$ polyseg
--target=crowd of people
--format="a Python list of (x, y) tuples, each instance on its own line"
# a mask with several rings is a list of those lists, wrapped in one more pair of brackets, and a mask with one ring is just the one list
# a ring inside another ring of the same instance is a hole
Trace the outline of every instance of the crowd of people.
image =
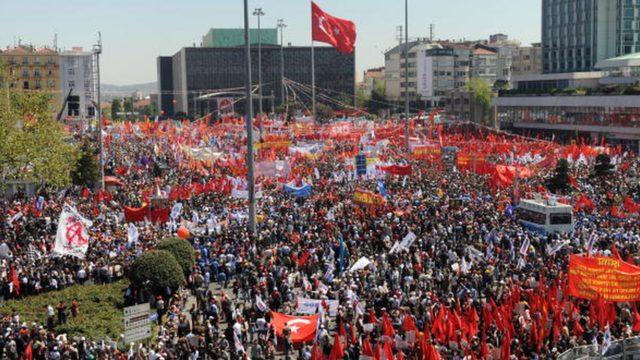
[[(378, 137), (396, 125), (359, 119), (323, 127), (307, 126), (323, 136), (315, 136), (300, 130), (304, 125), (269, 122), (256, 161), (272, 165), (283, 160), (286, 170), (258, 172), (258, 209), (256, 234), (248, 232), (246, 199), (243, 124), (238, 120), (210, 120), (190, 124), (168, 121), (159, 123), (115, 124), (108, 126), (105, 172), (123, 181), (106, 192), (77, 187), (2, 200), (0, 232), (4, 299), (21, 298), (86, 282), (107, 283), (127, 276), (130, 263), (164, 237), (175, 236), (178, 227), (190, 228), (189, 240), (198, 254), (185, 288), (150, 298), (157, 315), (157, 336), (152, 344), (130, 344), (58, 334), (52, 324), (27, 324), (20, 321), (20, 314), (4, 314), (0, 344), (0, 357), (45, 359), (78, 358), (183, 359), (274, 359), (278, 357), (306, 359), (550, 359), (575, 346), (602, 344), (607, 336), (617, 339), (632, 337), (640, 330), (640, 320), (635, 303), (604, 303), (570, 297), (567, 291), (568, 254), (591, 252), (620, 257), (635, 264), (640, 234), (637, 214), (611, 214), (610, 208), (640, 198), (640, 162), (635, 154), (601, 148), (615, 155), (617, 167), (607, 177), (593, 177), (594, 156), (575, 156), (570, 167), (573, 191), (565, 196), (571, 204), (580, 196), (589, 200), (593, 206), (576, 208), (574, 232), (565, 234), (542, 234), (525, 229), (510, 210), (518, 197), (543, 190), (554, 169), (553, 165), (565, 147), (536, 140), (519, 138), (473, 127), (413, 126), (415, 142), (445, 145), (484, 142), (473, 149), (494, 163), (532, 168), (532, 175), (518, 179), (513, 187), (492, 182), (491, 176), (443, 162), (441, 156), (417, 157), (407, 153), (400, 136)], [(91, 222), (89, 248), (84, 258), (51, 256), (62, 206), (72, 203)], [(296, 328), (290, 324), (277, 330), (272, 321), (275, 313), (295, 315), (300, 299), (318, 299), (324, 304), (315, 310), (322, 315), (312, 341), (295, 342)], [(183, 207), (165, 223), (137, 222), (137, 240), (130, 240), (124, 207), (139, 207), (155, 196)], [(382, 163), (411, 168), (407, 175), (393, 175), (370, 166), (366, 175), (356, 175), (353, 157), (362, 152)], [(353, 199), (355, 191), (366, 191), (382, 201), (364, 204)], [(207, 158), (196, 158), (193, 149), (212, 149)], [(284, 184), (296, 189), (308, 184), (310, 192), (283, 191)], [(325, 304), (336, 300), (339, 306), (331, 312)], [(292, 153), (292, 147), (314, 150)]]

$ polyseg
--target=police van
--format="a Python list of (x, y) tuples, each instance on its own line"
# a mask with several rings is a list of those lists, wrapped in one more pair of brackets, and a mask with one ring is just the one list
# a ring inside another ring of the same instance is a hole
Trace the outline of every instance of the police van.
[(571, 205), (559, 203), (554, 199), (545, 199), (539, 198), (537, 199), (523, 199), (519, 204), (517, 210), (517, 217), (519, 222), (528, 229), (544, 233), (565, 233), (572, 232), (574, 228), (573, 213), (573, 209)]

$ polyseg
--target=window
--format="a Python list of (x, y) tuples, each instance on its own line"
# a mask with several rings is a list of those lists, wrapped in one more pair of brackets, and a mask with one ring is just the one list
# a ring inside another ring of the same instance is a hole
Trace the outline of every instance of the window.
[(540, 225), (545, 225), (546, 223), (546, 218), (545, 214), (532, 211), (527, 209), (519, 208), (518, 207), (517, 212), (518, 218), (521, 220)]
[(39, 57), (35, 57), (34, 62), (34, 64), (39, 65), (40, 63), (40, 59)]
[(75, 75), (75, 69), (73, 68), (68, 68), (68, 72), (67, 70), (68, 75)]
[(23, 84), (23, 89), (29, 89), (29, 83), (28, 81), (24, 81)]
[(40, 80), (36, 80), (35, 83), (35, 89), (41, 89), (41, 82)]
[(75, 81), (72, 80), (68, 82), (68, 87), (70, 88), (74, 88), (75, 86)]
[(571, 224), (572, 222), (572, 218), (571, 214), (565, 213), (561, 213), (557, 214), (550, 214), (550, 224), (553, 225), (564, 225)]
[(23, 65), (28, 65), (28, 57), (24, 56), (26, 57), (23, 57), (22, 62)]
[(23, 69), (22, 72), (22, 77), (29, 77), (29, 74), (28, 69)]

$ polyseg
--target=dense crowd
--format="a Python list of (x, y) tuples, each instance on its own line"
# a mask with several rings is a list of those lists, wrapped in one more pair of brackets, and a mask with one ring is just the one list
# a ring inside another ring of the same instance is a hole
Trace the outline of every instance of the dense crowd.
[[(43, 189), (34, 197), (16, 196), (1, 203), (2, 223), (0, 229), (4, 299), (23, 297), (87, 282), (107, 283), (125, 276), (132, 261), (162, 238), (174, 235), (179, 225), (191, 228), (189, 240), (199, 254), (185, 289), (151, 297), (150, 301), (157, 314), (157, 340), (150, 346), (72, 337), (56, 333), (54, 324), (73, 314), (70, 304), (46, 311), (47, 320), (40, 325), (21, 323), (20, 314), (5, 314), (0, 350), (9, 359), (27, 358), (236, 359), (273, 359), (277, 356), (304, 359), (336, 358), (409, 359), (548, 359), (579, 345), (602, 344), (605, 332), (617, 339), (629, 337), (640, 331), (635, 303), (602, 304), (567, 296), (568, 255), (590, 250), (635, 262), (640, 234), (637, 215), (612, 216), (608, 209), (628, 198), (638, 200), (640, 163), (634, 154), (618, 152), (618, 167), (606, 178), (593, 177), (593, 157), (571, 163), (571, 175), (575, 182), (571, 202), (579, 195), (589, 198), (596, 209), (581, 209), (576, 213), (574, 233), (544, 235), (524, 229), (511, 211), (514, 187), (492, 186), (490, 176), (459, 170), (437, 160), (418, 159), (407, 155), (395, 140), (376, 147), (376, 157), (390, 164), (412, 165), (410, 175), (353, 175), (353, 155), (366, 147), (364, 137), (375, 144), (374, 135), (360, 133), (360, 139), (322, 139), (321, 151), (303, 156), (279, 152), (259, 155), (258, 161), (286, 159), (292, 171), (281, 177), (259, 176), (258, 224), (256, 235), (247, 231), (246, 199), (232, 194), (230, 180), (242, 178), (242, 131), (204, 132), (221, 124), (184, 125), (180, 131), (119, 124), (109, 128), (105, 173), (121, 178), (124, 184), (105, 193), (76, 187), (54, 192)], [(170, 200), (183, 203), (180, 215), (163, 224), (137, 223), (139, 238), (131, 243), (123, 213), (124, 206), (140, 207), (153, 194), (166, 197), (183, 184), (206, 184), (215, 179), (227, 179), (223, 187)], [(59, 215), (65, 203), (72, 203), (92, 222), (90, 247), (84, 259), (51, 256)], [(273, 313), (294, 314), (300, 298), (339, 301), (335, 314), (328, 314), (323, 304), (317, 311), (323, 314), (313, 341), (302, 344), (292, 341), (296, 331), (288, 324), (279, 337), (272, 323)], [(195, 166), (181, 145), (211, 147), (225, 155), (208, 166)], [(542, 189), (554, 166), (536, 167), (535, 174), (518, 182), (520, 196), (530, 195), (531, 189)], [(467, 140), (488, 136), (485, 130), (461, 128), (442, 130), (431, 138)], [(375, 207), (354, 202), (353, 194), (358, 188), (381, 194), (381, 182), (387, 195), (385, 203)], [(509, 142), (521, 141), (520, 148), (537, 141), (498, 137), (510, 150), (489, 155), (495, 162), (517, 163)], [(310, 195), (297, 197), (282, 190), (282, 183), (311, 184)], [(400, 251), (391, 250), (411, 233), (416, 239)], [(370, 264), (354, 271), (353, 265), (364, 257)], [(338, 333), (343, 354), (337, 354), (334, 334)], [(290, 134), (293, 146), (308, 142)], [(365, 123), (373, 131), (380, 125)]]

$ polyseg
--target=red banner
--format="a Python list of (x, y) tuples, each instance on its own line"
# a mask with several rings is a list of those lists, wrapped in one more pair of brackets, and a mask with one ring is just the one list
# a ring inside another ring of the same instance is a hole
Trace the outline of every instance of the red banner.
[(576, 297), (590, 300), (601, 298), (605, 301), (618, 302), (627, 302), (640, 301), (640, 267), (625, 262), (614, 258), (600, 257), (586, 257), (575, 255), (570, 255), (569, 266), (569, 294)]
[(383, 171), (394, 175), (410, 175), (412, 170), (411, 165), (391, 165), (387, 166), (382, 166), (378, 167)]
[(272, 312), (272, 318), (271, 322), (275, 329), (277, 335), (281, 337), (285, 326), (289, 327), (291, 331), (291, 341), (294, 343), (308, 342), (314, 340), (318, 323), (319, 315), (305, 316), (292, 316), (274, 312)]
[(143, 206), (139, 208), (135, 208), (124, 206), (125, 222), (142, 222), (146, 220), (144, 219), (149, 219), (149, 221), (154, 222), (164, 223), (169, 220), (170, 210), (169, 208), (151, 210), (147, 204), (143, 204)]

